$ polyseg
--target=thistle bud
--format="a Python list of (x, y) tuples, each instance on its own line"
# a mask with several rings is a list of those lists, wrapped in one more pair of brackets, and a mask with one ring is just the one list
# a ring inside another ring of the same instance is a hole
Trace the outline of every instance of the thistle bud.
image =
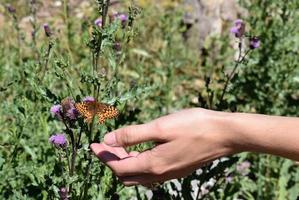
[(45, 34), (47, 37), (51, 37), (52, 33), (50, 28), (48, 24), (46, 22), (43, 26)]
[(11, 5), (10, 4), (6, 6), (7, 10), (10, 14), (12, 14), (16, 13), (16, 9)]

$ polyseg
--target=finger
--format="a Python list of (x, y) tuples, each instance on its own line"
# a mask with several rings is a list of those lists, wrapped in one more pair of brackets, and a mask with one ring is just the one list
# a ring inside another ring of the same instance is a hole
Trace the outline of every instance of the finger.
[(161, 141), (162, 138), (157, 127), (157, 123), (155, 122), (150, 122), (150, 123), (139, 125), (134, 125), (118, 129), (105, 135), (104, 140), (104, 141), (107, 145), (114, 146), (129, 146), (140, 143), (148, 141)]
[(90, 147), (97, 156), (104, 162), (112, 156), (111, 154), (115, 154), (113, 155), (119, 158), (117, 159), (120, 159), (128, 157), (129, 155), (124, 148), (120, 147), (111, 147), (102, 143), (101, 144), (97, 143), (94, 143), (90, 145)]
[(131, 156), (136, 157), (137, 156), (141, 153), (140, 152), (134, 151), (128, 153), (130, 157)]
[(102, 149), (98, 148), (96, 149), (95, 150), (95, 154), (115, 173), (118, 177), (127, 176), (137, 175), (145, 173), (149, 173), (151, 171), (149, 155), (148, 151), (139, 154), (135, 157), (131, 156), (121, 159), (117, 156), (111, 152), (110, 152), (105, 149)]
[[(126, 157), (130, 156), (126, 150), (122, 147), (114, 147), (114, 150), (116, 154), (117, 155), (121, 158), (120, 159), (126, 158)], [(108, 145), (104, 144), (105, 146), (110, 147)]]
[(126, 186), (143, 185), (146, 187), (151, 187), (152, 182), (153, 183), (157, 183), (162, 181), (163, 177), (158, 176), (154, 176), (151, 174), (145, 174), (143, 175), (131, 176), (121, 177), (119, 178), (122, 183)]

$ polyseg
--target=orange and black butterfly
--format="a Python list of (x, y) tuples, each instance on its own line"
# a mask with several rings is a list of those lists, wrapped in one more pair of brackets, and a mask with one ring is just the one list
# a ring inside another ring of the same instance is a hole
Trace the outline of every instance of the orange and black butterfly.
[(107, 119), (111, 119), (117, 117), (119, 113), (117, 109), (114, 107), (110, 105), (102, 103), (95, 101), (88, 101), (84, 102), (76, 103), (75, 106), (78, 111), (85, 119), (87, 123), (91, 123), (94, 116), (97, 116), (100, 124), (103, 124)]

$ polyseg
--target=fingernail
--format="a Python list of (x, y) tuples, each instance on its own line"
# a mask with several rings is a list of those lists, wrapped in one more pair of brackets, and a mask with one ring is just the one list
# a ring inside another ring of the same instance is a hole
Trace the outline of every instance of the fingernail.
[(104, 143), (110, 146), (116, 146), (117, 145), (116, 142), (116, 137), (114, 133), (108, 133), (108, 134), (104, 136)]

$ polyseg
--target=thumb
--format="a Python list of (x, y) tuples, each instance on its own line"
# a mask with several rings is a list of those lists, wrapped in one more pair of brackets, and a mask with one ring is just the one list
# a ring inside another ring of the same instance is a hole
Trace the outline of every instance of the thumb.
[(161, 133), (159, 133), (159, 129), (157, 127), (156, 123), (150, 122), (150, 123), (139, 125), (133, 125), (116, 130), (105, 135), (104, 139), (104, 143), (110, 146), (129, 146), (140, 143), (148, 141), (156, 141), (160, 140), (160, 137)]

